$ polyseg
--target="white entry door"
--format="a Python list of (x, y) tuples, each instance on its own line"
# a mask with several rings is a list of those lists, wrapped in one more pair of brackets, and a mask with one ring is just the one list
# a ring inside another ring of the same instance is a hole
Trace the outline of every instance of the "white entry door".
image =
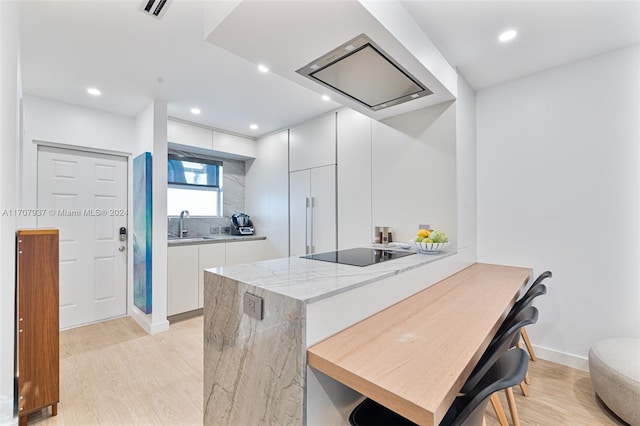
[(125, 157), (67, 149), (40, 146), (38, 150), (38, 209), (45, 209), (45, 214), (37, 219), (37, 227), (51, 227), (59, 229), (60, 252), (60, 328), (67, 328), (108, 319), (126, 314), (127, 277), (127, 241), (119, 241), (120, 228), (127, 228), (127, 161)]

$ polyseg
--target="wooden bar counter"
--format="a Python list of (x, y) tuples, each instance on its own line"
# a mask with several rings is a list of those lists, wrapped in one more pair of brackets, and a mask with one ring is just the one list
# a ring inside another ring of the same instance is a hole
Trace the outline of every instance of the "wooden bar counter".
[(438, 425), (449, 407), (531, 275), (531, 269), (487, 264), (475, 264), (309, 348), (307, 352), (307, 359), (310, 366), (421, 425)]

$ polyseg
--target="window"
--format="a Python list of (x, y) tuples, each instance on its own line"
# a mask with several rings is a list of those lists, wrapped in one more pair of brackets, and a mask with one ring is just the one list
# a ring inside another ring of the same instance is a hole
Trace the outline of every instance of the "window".
[(172, 216), (179, 216), (181, 211), (188, 210), (191, 216), (202, 216), (217, 217), (222, 216), (222, 162), (217, 160), (198, 155), (188, 155), (183, 152), (170, 150), (168, 157), (168, 180), (167, 203), (167, 215)]

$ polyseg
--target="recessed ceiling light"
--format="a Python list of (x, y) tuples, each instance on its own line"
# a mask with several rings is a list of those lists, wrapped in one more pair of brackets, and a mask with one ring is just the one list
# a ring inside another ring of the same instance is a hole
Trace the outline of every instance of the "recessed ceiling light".
[(261, 64), (258, 65), (258, 70), (263, 73), (267, 73), (269, 70), (270, 69), (266, 66)]
[(331, 98), (327, 95), (322, 95), (321, 99), (324, 101), (329, 101), (330, 99)]
[(258, 129), (258, 125), (254, 124), (252, 124), (249, 126), (251, 130), (256, 130)]
[(501, 33), (498, 38), (500, 42), (507, 42), (512, 40), (516, 37), (517, 33), (517, 31), (512, 29), (511, 30), (507, 30)]
[(190, 112), (195, 115), (197, 115), (201, 114), (201, 110), (199, 108), (195, 107), (194, 107), (190, 109)]
[(101, 95), (101, 91), (99, 89), (91, 87), (87, 89), (87, 93), (94, 96), (99, 96)]

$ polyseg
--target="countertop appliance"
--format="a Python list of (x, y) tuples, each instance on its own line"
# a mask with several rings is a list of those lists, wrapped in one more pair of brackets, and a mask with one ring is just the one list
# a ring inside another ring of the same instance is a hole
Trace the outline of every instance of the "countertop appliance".
[(249, 218), (249, 216), (243, 213), (237, 213), (232, 215), (232, 222), (230, 230), (230, 234), (235, 235), (254, 235), (254, 227), (252, 222)]
[(367, 266), (415, 254), (414, 252), (405, 252), (380, 249), (362, 248), (348, 249), (330, 252), (307, 255), (301, 257), (303, 258), (356, 266)]

